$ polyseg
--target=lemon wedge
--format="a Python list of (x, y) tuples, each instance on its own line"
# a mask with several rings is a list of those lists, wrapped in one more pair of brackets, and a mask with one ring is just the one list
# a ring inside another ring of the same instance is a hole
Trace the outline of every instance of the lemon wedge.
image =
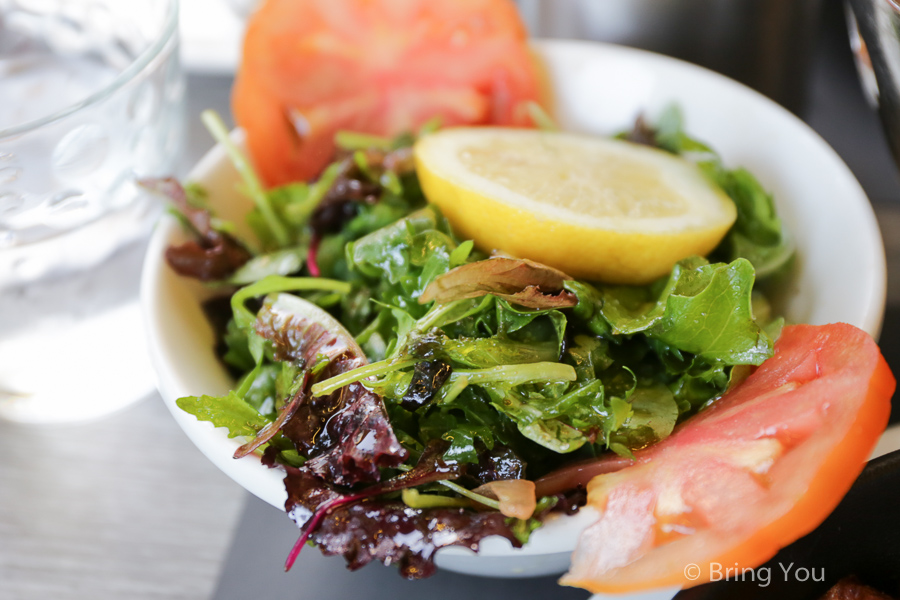
[(736, 205), (691, 162), (660, 150), (623, 141), (560, 132), (484, 127), (446, 129), (419, 139), (414, 150), (417, 171), (425, 197), (440, 208), (460, 237), (472, 239), (484, 251), (498, 251), (548, 264), (576, 277), (613, 283), (644, 284), (668, 273), (676, 262), (691, 255), (705, 255), (715, 248), (736, 219)]

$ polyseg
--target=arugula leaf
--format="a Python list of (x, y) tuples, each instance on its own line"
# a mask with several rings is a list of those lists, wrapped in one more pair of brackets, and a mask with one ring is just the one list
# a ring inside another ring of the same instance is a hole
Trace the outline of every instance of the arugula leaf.
[(754, 272), (752, 265), (746, 259), (738, 259), (729, 264), (707, 264), (699, 258), (685, 260), (675, 266), (669, 279), (654, 298), (652, 288), (638, 291), (634, 288), (612, 287), (603, 289), (601, 313), (611, 326), (614, 334), (631, 335), (641, 332), (679, 350), (691, 353), (712, 362), (723, 362), (727, 364), (759, 364), (772, 354), (772, 342), (753, 318), (751, 301)]
[(684, 132), (682, 112), (677, 104), (670, 104), (660, 114), (655, 125), (655, 142), (658, 147), (675, 154), (680, 154), (692, 152), (715, 155), (709, 146), (689, 136)]
[[(465, 260), (471, 250), (471, 245), (459, 253), (457, 244), (450, 235), (446, 222), (434, 208), (428, 207), (410, 214), (388, 225), (346, 244), (345, 259), (353, 277), (360, 281), (361, 294), (369, 301), (367, 306), (357, 303), (349, 316), (355, 324), (367, 320), (360, 341), (379, 358), (395, 356), (406, 347), (408, 335), (435, 327), (447, 322), (463, 318), (471, 311), (479, 310), (479, 303), (452, 304), (430, 310), (416, 300), (434, 278), (446, 272), (453, 261)], [(370, 306), (377, 302), (378, 308)]]
[(198, 420), (211, 422), (215, 427), (226, 427), (229, 431), (228, 437), (232, 438), (240, 436), (253, 437), (257, 435), (258, 431), (270, 422), (235, 392), (231, 391), (226, 395), (221, 397), (205, 396), (191, 396), (180, 398), (176, 401), (177, 406), (186, 412), (195, 416)]
[(688, 365), (669, 386), (681, 413), (689, 413), (699, 409), (709, 401), (719, 396), (728, 386), (731, 379), (731, 374), (743, 366), (728, 367), (721, 363), (710, 364), (700, 359), (693, 359)]
[(246, 373), (254, 368), (256, 362), (249, 348), (249, 340), (247, 332), (239, 327), (233, 318), (228, 321), (225, 332), (223, 337), (223, 341), (227, 349), (222, 359), (226, 364), (235, 367), (240, 372)]
[[(347, 253), (351, 263), (355, 268), (368, 277), (377, 278), (385, 277), (392, 283), (399, 283), (412, 266), (414, 239), (416, 235), (432, 231), (446, 234), (446, 225), (435, 208), (429, 207), (418, 211), (390, 225), (383, 227), (347, 246)], [(424, 247), (419, 247), (418, 258), (423, 258)], [(448, 242), (455, 248), (455, 244), (447, 237)]]
[(666, 343), (705, 359), (730, 364), (760, 364), (772, 355), (772, 342), (754, 320), (751, 308), (751, 296), (754, 274), (753, 266), (746, 259), (738, 259), (728, 265), (705, 265), (683, 272), (667, 301), (664, 315), (651, 328), (651, 334)]
[(449, 268), (452, 269), (462, 265), (466, 263), (474, 248), (474, 240), (467, 240), (459, 244), (452, 252), (451, 251)]
[(728, 170), (716, 163), (702, 165), (705, 170), (726, 192), (735, 202), (738, 214), (735, 224), (715, 253), (725, 260), (732, 260), (738, 257), (746, 258), (754, 267), (759, 278), (765, 278), (778, 272), (788, 264), (793, 257), (795, 248), (776, 212), (772, 195), (767, 193), (755, 176), (745, 169)]
[(235, 285), (245, 285), (256, 282), (271, 275), (287, 276), (298, 272), (303, 265), (307, 247), (296, 247), (256, 256), (235, 271), (228, 279), (228, 283)]
[(607, 336), (611, 335), (610, 325), (600, 310), (604, 304), (604, 300), (599, 290), (590, 284), (582, 281), (573, 280), (564, 282), (564, 288), (576, 296), (577, 302), (571, 311), (586, 329), (597, 336)]
[(346, 245), (347, 262), (376, 286), (376, 297), (383, 302), (402, 308), (418, 319), (426, 310), (418, 304), (417, 299), (433, 279), (449, 270), (451, 260), (450, 255), (458, 246), (450, 235), (447, 223), (435, 208), (429, 206)]
[(735, 203), (738, 215), (735, 224), (712, 255), (716, 261), (730, 262), (738, 258), (745, 258), (755, 267), (757, 278), (763, 279), (771, 276), (788, 267), (795, 252), (795, 247), (775, 208), (773, 197), (763, 187), (756, 177), (744, 168), (730, 169), (726, 168), (717, 154), (709, 146), (685, 134), (682, 115), (678, 106), (674, 104), (663, 110), (652, 129), (654, 145), (675, 154), (691, 154), (697, 156), (699, 166), (713, 182), (720, 186)]
[(473, 338), (443, 339), (441, 345), (441, 353), (452, 362), (468, 368), (484, 368), (505, 365), (556, 361), (559, 357), (559, 342), (552, 341), (536, 342), (522, 342), (496, 337), (489, 338)]
[(443, 433), (440, 438), (450, 442), (450, 446), (444, 454), (444, 458), (462, 463), (477, 463), (479, 459), (479, 454), (475, 444), (475, 437), (480, 438), (490, 450), (493, 446), (493, 435), (490, 429), (484, 426), (469, 426), (457, 426)]
[(594, 379), (603, 371), (611, 367), (614, 361), (610, 354), (609, 343), (607, 339), (580, 334), (573, 337), (564, 358), (575, 368), (578, 380), (582, 381)]
[(587, 442), (586, 436), (578, 430), (559, 420), (555, 419), (544, 420), (536, 419), (529, 422), (519, 421), (519, 429), (526, 437), (539, 444), (558, 453), (563, 454), (575, 451)]
[[(269, 363), (262, 365), (256, 374), (243, 397), (246, 403), (253, 407), (259, 413), (268, 417), (274, 418), (275, 406), (284, 396), (279, 396), (277, 383), (282, 371), (281, 365)], [(281, 363), (287, 365), (289, 363)]]
[(602, 406), (602, 384), (595, 379), (590, 389), (578, 389), (575, 393), (567, 395), (559, 393), (567, 386), (524, 386), (520, 387), (499, 382), (493, 385), (485, 386), (495, 409), (511, 418), (516, 424), (522, 435), (536, 443), (557, 453), (567, 453), (575, 451), (588, 441), (587, 436), (564, 419), (558, 418), (579, 399), (585, 401), (585, 407), (598, 403)]
[(630, 396), (631, 413), (621, 425), (610, 436), (610, 443), (616, 443), (621, 444), (632, 451), (662, 440), (668, 437), (672, 432), (678, 419), (680, 412), (672, 393), (666, 386), (658, 384), (648, 387), (637, 387)]
[(226, 150), (242, 179), (244, 184), (244, 189), (254, 202), (264, 221), (269, 232), (280, 247), (285, 247), (290, 244), (289, 234), (284, 224), (274, 212), (272, 205), (248, 159), (232, 141), (225, 125), (216, 112), (211, 110), (207, 110), (201, 113), (201, 118), (213, 136)]

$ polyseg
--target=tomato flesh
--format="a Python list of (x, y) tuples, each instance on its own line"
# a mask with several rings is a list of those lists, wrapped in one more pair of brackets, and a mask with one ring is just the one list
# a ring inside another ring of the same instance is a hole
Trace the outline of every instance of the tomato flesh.
[(340, 129), (387, 136), (413, 130), (435, 116), (445, 125), (469, 124), (530, 125), (525, 101), (539, 99), (538, 76), (526, 43), (526, 32), (512, 0), (454, 0), (450, 3), (427, 0), (266, 0), (249, 21), (244, 43), (243, 57), (233, 91), (232, 104), (236, 122), (246, 130), (249, 150), (263, 179), (269, 186), (315, 177), (333, 157), (333, 136)]
[(689, 587), (710, 580), (711, 568), (754, 568), (770, 558), (782, 547), (811, 531), (832, 511), (857, 477), (888, 421), (895, 380), (874, 341), (865, 332), (844, 323), (824, 326), (787, 326), (775, 346), (775, 355), (708, 409), (681, 425), (667, 440), (637, 453), (635, 463), (618, 471), (597, 476), (588, 485), (588, 504), (600, 511), (600, 519), (584, 531), (575, 552), (570, 572), (561, 581), (597, 592), (621, 592), (669, 586)]

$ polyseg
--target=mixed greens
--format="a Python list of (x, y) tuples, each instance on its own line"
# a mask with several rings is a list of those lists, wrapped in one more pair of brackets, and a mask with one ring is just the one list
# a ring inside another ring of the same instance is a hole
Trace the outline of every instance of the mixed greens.
[(223, 297), (206, 305), (219, 334), (219, 354), (239, 383), (224, 397), (187, 397), (177, 401), (182, 409), (248, 440), (235, 456), (259, 453), (266, 465), (286, 470), (287, 512), (304, 532), (288, 563), (308, 538), (329, 554), (343, 554), (353, 569), (373, 560), (397, 564), (410, 579), (430, 575), (434, 551), (447, 544), (476, 548), (487, 535), (501, 535), (520, 546), (550, 510), (576, 510), (584, 492), (576, 489), (536, 498), (533, 482), (573, 462), (612, 452), (625, 456), (669, 436), (677, 424), (715, 400), (751, 367), (769, 358), (780, 325), (759, 288), (785, 270), (794, 252), (768, 194), (748, 171), (728, 169), (711, 149), (684, 134), (678, 109), (667, 110), (651, 128), (643, 120), (621, 137), (679, 154), (696, 162), (737, 203), (738, 221), (709, 258), (695, 257), (678, 262), (669, 276), (644, 287), (603, 285), (574, 279), (550, 267), (514, 257), (483, 255), (470, 240), (458, 240), (438, 210), (426, 203), (416, 180), (409, 135), (391, 140), (342, 132), (336, 139), (341, 153), (316, 181), (265, 190), (215, 117), (204, 116), (212, 131), (229, 149), (255, 207), (246, 217), (254, 239), (236, 239), (234, 225), (214, 218), (202, 190), (165, 179), (145, 183), (170, 198), (195, 240), (167, 250), (168, 263), (180, 273), (222, 288)]

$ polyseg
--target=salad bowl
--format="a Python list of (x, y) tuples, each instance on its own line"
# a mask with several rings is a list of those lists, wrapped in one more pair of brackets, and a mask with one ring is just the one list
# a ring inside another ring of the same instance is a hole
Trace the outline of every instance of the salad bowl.
[[(780, 214), (792, 236), (798, 253), (793, 272), (774, 294), (777, 309), (788, 321), (821, 324), (845, 321), (877, 336), (881, 325), (885, 300), (886, 271), (882, 242), (876, 220), (864, 192), (835, 152), (799, 119), (761, 95), (729, 79), (690, 64), (642, 51), (595, 43), (547, 40), (533, 43), (534, 52), (545, 68), (555, 116), (562, 129), (608, 136), (630, 128), (640, 114), (653, 118), (672, 102), (680, 105), (688, 132), (717, 150), (727, 166), (748, 168), (774, 196)], [(167, 217), (158, 225), (149, 248), (142, 279), (142, 300), (151, 358), (157, 373), (159, 390), (173, 416), (197, 447), (217, 466), (247, 490), (276, 507), (283, 508), (286, 495), (280, 471), (267, 468), (252, 456), (237, 461), (231, 458), (240, 441), (227, 438), (227, 431), (198, 420), (176, 407), (176, 398), (192, 395), (220, 395), (233, 388), (234, 383), (214, 354), (212, 330), (203, 314), (200, 302), (216, 293), (169, 270), (163, 257), (166, 246), (187, 239), (176, 219)], [(506, 539), (486, 538), (478, 555), (461, 548), (443, 548), (437, 556), (438, 566), (455, 572), (496, 577), (530, 577), (564, 572), (580, 531), (597, 516), (588, 507), (573, 517), (555, 517), (535, 532), (523, 548), (514, 550)], [(218, 215), (240, 225), (251, 203), (235, 189), (238, 177), (222, 147), (214, 147), (192, 171), (188, 180), (204, 186)], [(661, 590), (655, 597), (672, 597), (674, 590)], [(240, 143), (240, 131), (233, 136)]]

